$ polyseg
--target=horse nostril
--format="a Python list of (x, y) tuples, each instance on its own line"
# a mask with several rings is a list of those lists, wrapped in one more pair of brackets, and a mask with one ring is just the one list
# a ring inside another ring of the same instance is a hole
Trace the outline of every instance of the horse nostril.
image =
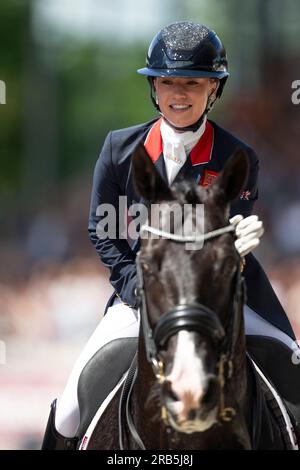
[(167, 398), (173, 401), (179, 401), (179, 397), (178, 396), (174, 391), (172, 388), (172, 386), (171, 382), (167, 381), (164, 384), (164, 392)]
[(203, 404), (208, 403), (214, 399), (216, 397), (218, 389), (218, 383), (217, 378), (213, 377), (208, 380), (206, 390), (204, 394), (201, 399), (201, 403)]
[(177, 394), (171, 389), (170, 388), (169, 397), (174, 401), (179, 401), (179, 398)]
[(195, 409), (191, 409), (190, 411), (189, 409), (188, 416), (188, 420), (190, 420), (191, 421), (196, 419), (197, 415), (197, 410)]

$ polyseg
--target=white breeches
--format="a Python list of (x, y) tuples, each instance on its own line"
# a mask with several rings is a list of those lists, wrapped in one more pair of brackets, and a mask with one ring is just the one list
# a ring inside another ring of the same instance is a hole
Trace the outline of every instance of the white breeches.
[(76, 433), (79, 423), (79, 408), (77, 396), (77, 388), (80, 375), (84, 367), (97, 351), (103, 346), (109, 342), (117, 338), (127, 337), (137, 337), (139, 333), (139, 324), (137, 311), (132, 309), (123, 303), (117, 298), (102, 319), (78, 358), (69, 377), (66, 387), (57, 404), (55, 423), (57, 431), (65, 437), (73, 437)]
[[(69, 378), (65, 389), (57, 404), (55, 424), (58, 432), (66, 437), (73, 437), (76, 433), (79, 423), (79, 408), (77, 396), (77, 388), (80, 375), (84, 367), (92, 357), (102, 346), (115, 339), (125, 337), (137, 337), (139, 333), (139, 325), (138, 312), (125, 305), (117, 298), (114, 303), (108, 310), (106, 314), (102, 319), (77, 360)], [(293, 341), (290, 337), (262, 318), (246, 305), (244, 310), (246, 335), (261, 335), (274, 337), (283, 342), (292, 349), (293, 345)]]
[(292, 338), (282, 331), (270, 323), (255, 312), (246, 305), (244, 307), (245, 331), (246, 335), (249, 336), (253, 335), (260, 336), (264, 336), (271, 337), (275, 338), (283, 343), (292, 350), (295, 348), (295, 342)]

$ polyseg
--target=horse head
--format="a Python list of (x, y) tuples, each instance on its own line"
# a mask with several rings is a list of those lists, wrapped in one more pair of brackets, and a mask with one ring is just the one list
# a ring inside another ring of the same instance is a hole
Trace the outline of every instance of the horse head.
[[(179, 432), (188, 433), (205, 431), (220, 419), (220, 410), (229, 419), (224, 403), (223, 389), (225, 377), (231, 374), (232, 351), (235, 322), (237, 313), (233, 311), (233, 300), (240, 287), (238, 283), (241, 260), (234, 246), (234, 229), (228, 222), (230, 204), (241, 192), (248, 173), (248, 159), (243, 150), (237, 150), (210, 187), (203, 188), (190, 181), (183, 181), (169, 188), (159, 175), (145, 149), (141, 143), (133, 156), (133, 172), (136, 189), (140, 196), (149, 203), (148, 220), (141, 230), (141, 248), (137, 258), (140, 294), (142, 299), (141, 318), (147, 356), (161, 385), (161, 402), (167, 422)], [(197, 227), (196, 234), (188, 229), (179, 234), (179, 228)], [(182, 210), (178, 217), (174, 217), (174, 204)], [(151, 213), (154, 206), (156, 217)]]

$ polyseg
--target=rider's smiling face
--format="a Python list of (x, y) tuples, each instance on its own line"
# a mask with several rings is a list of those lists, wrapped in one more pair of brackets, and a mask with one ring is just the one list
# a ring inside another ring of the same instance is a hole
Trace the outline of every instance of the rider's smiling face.
[(192, 125), (198, 120), (205, 110), (209, 96), (216, 91), (218, 83), (216, 79), (193, 77), (156, 77), (153, 81), (160, 109), (165, 118), (172, 124), (177, 127), (184, 127)]

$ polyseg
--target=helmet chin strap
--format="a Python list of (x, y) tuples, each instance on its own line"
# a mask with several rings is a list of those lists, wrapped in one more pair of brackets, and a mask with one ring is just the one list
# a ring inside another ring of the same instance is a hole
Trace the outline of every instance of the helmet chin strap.
[(204, 119), (208, 112), (206, 109), (204, 112), (198, 120), (193, 124), (189, 126), (183, 127), (178, 127), (174, 125), (160, 112), (161, 115), (168, 124), (170, 126), (175, 130), (179, 132), (188, 132), (190, 131), (195, 132), (200, 128), (202, 124)]

